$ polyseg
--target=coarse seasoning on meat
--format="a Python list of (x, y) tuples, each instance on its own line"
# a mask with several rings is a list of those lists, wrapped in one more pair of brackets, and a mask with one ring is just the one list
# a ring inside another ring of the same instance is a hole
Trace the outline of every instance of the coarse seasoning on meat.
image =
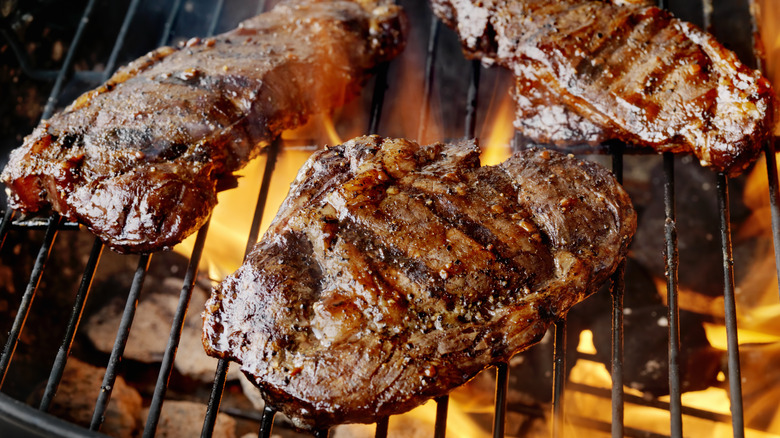
[(547, 150), (523, 150), (498, 166), (480, 168), (479, 149), (471, 142), (422, 146), (407, 140), (366, 136), (315, 153), (301, 169), (275, 219), (242, 266), (215, 288), (204, 312), (204, 347), (210, 355), (239, 362), (242, 371), (260, 388), (267, 403), (287, 415), (297, 427), (319, 429), (346, 422), (369, 422), (411, 409), (462, 384), (488, 366), (505, 360), (538, 341), (555, 320), (598, 288), (625, 255), (636, 226), (636, 215), (627, 194), (608, 171), (597, 164)]
[(768, 80), (743, 64), (708, 33), (661, 10), (638, 2), (594, 0), (431, 0), (434, 11), (445, 23), (458, 32), (466, 55), (489, 64), (496, 63), (510, 69), (515, 74), (516, 127), (521, 135), (532, 142), (560, 145), (597, 144), (614, 139), (664, 152), (693, 153), (704, 166), (733, 175), (741, 172), (754, 161), (772, 130), (776, 105), (774, 93)]
[(171, 247), (204, 224), (215, 205), (218, 182), (242, 167), (284, 130), (303, 124), (313, 114), (340, 106), (357, 93), (377, 65), (396, 56), (403, 49), (406, 23), (402, 11), (389, 0), (333, 1), (320, 0), (286, 0), (268, 12), (242, 22), (238, 28), (212, 38), (190, 40), (183, 48), (161, 47), (121, 69), (102, 86), (83, 95), (63, 111), (42, 122), (17, 150), (13, 151), (1, 178), (10, 191), (10, 207), (28, 213), (51, 208), (69, 218), (82, 223), (111, 247), (120, 252), (148, 252)]

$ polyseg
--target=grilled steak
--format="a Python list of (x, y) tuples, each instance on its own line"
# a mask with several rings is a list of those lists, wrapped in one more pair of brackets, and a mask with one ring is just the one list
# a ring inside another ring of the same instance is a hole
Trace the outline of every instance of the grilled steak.
[(553, 152), (537, 150), (519, 152), (498, 167), (480, 167), (479, 150), (473, 143), (418, 145), (410, 141), (367, 136), (316, 153), (301, 170), (275, 220), (240, 268), (215, 288), (204, 312), (204, 345), (209, 355), (235, 360), (263, 392), (266, 402), (285, 413), (300, 428), (322, 428), (345, 422), (371, 422), (388, 415), (406, 411), (432, 397), (445, 394), (491, 364), (503, 361), (539, 340), (553, 321), (596, 289), (611, 274), (624, 254), (637, 222), (629, 198), (610, 173), (598, 165)]
[(769, 82), (757, 72), (746, 67), (710, 35), (658, 8), (599, 0), (431, 0), (436, 14), (459, 33), (466, 55), (489, 64), (497, 63), (510, 69), (516, 77), (514, 95), (517, 106), (515, 125), (521, 135), (532, 141), (558, 145), (597, 144), (612, 139), (662, 151), (694, 153), (702, 165), (731, 174), (740, 173), (754, 160), (773, 126), (775, 101)]
[(401, 9), (384, 0), (341, 1), (291, 0), (244, 22), (236, 29), (213, 38), (190, 40), (183, 48), (162, 47), (120, 69), (106, 84), (81, 96), (65, 110), (42, 122), (14, 153), (1, 177), (10, 189), (10, 207), (31, 213), (49, 207), (69, 218), (82, 223), (114, 249), (123, 252), (147, 252), (171, 247), (202, 226), (216, 203), (216, 183), (240, 168), (283, 130), (303, 124), (311, 114), (339, 106), (356, 93), (378, 63), (391, 59), (403, 48), (405, 23)]

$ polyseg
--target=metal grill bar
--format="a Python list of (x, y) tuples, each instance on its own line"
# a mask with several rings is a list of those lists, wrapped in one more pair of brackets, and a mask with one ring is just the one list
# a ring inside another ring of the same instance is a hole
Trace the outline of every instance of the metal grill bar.
[[(776, 155), (775, 137), (771, 136), (764, 144), (764, 154), (766, 165), (768, 184), (768, 192), (772, 222), (773, 245), (775, 257), (776, 276), (780, 294), (780, 184), (778, 181), (778, 173)], [(756, 21), (755, 14), (751, 13), (752, 20), (751, 25), (753, 55), (756, 61), (757, 68), (767, 77), (766, 63), (763, 54), (757, 49), (762, 45), (756, 39), (760, 37), (760, 30)], [(751, 3), (751, 8), (755, 4)]]
[(478, 105), (479, 89), (479, 84), (481, 73), (481, 64), (478, 60), (471, 61), (471, 75), (472, 79), (469, 86), (466, 104), (467, 106), (465, 128), (465, 132), (464, 134), (466, 138), (474, 138), (476, 135), (476, 113)]
[(434, 432), (434, 438), (445, 438), (446, 434), (446, 426), (449, 400), (449, 396), (445, 395), (435, 399), (437, 405), (436, 410), (436, 416)]
[(15, 214), (15, 211), (11, 209), (7, 209), (4, 213), (2, 220), (0, 223), (0, 249), (2, 249), (8, 232), (11, 226), (13, 218)]
[(780, 192), (778, 180), (778, 176), (774, 137), (766, 142), (765, 147), (765, 155), (767, 171), (769, 195), (772, 224), (773, 245), (774, 249), (776, 265), (776, 275), (778, 280), (779, 290), (780, 288)]
[[(625, 433), (624, 420), (623, 362), (624, 356), (624, 306), (623, 302), (625, 287), (624, 277), (626, 264), (623, 260), (618, 266), (616, 273), (612, 276), (612, 284), (610, 288), (611, 302), (611, 319), (612, 323), (611, 334), (611, 350), (612, 404), (611, 431), (613, 438), (623, 437)], [(623, 184), (623, 155), (625, 147), (622, 143), (611, 145), (613, 173), (619, 183)]]
[(159, 46), (163, 46), (169, 44), (170, 36), (172, 32), (173, 26), (175, 22), (182, 5), (183, 0), (175, 0), (169, 13), (164, 26), (163, 31), (158, 44)]
[(95, 272), (103, 251), (104, 246), (100, 240), (96, 238), (93, 244), (88, 261), (85, 267), (81, 282), (62, 344), (59, 349), (51, 370), (43, 396), (40, 404), (39, 409), (44, 412), (48, 411), (55, 395), (63, 374), (71, 349), (83, 312), (90, 290)]
[(134, 319), (139, 297), (152, 256), (148, 254), (140, 256), (138, 266), (135, 273), (120, 322), (115, 341), (106, 369), (98, 398), (96, 402), (90, 426), (90, 430), (98, 431), (104, 420), (104, 415), (114, 388), (119, 364), (122, 358), (132, 324)]
[(256, 10), (256, 14), (259, 14), (266, 10), (266, 0), (259, 0), (258, 3)]
[(679, 365), (679, 349), (680, 345), (679, 322), (678, 289), (678, 272), (679, 258), (677, 240), (674, 167), (674, 155), (666, 151), (663, 155), (664, 165), (664, 201), (665, 213), (664, 232), (665, 242), (664, 255), (666, 263), (665, 274), (667, 279), (668, 331), (668, 365), (669, 369), (668, 373), (670, 396), (670, 428), (672, 436), (681, 437), (682, 433), (681, 395)]
[(274, 417), (275, 417), (276, 411), (270, 407), (266, 406), (263, 411), (259, 429), (258, 438), (270, 438), (272, 430)]
[(500, 363), (496, 365), (496, 389), (494, 415), (493, 430), (493, 438), (503, 438), (505, 434), (506, 413), (508, 389), (508, 379), (509, 367), (508, 363)]
[(728, 178), (720, 172), (717, 176), (718, 204), (720, 215), (720, 227), (722, 247), (724, 279), (724, 300), (725, 322), (727, 332), (728, 362), (728, 371), (733, 431), (734, 437), (745, 437), (744, 427), (741, 372), (740, 368), (739, 347), (737, 332), (736, 309), (734, 290), (734, 280), (732, 248), (731, 241), (730, 217), (728, 183)]
[[(272, 174), (276, 164), (278, 152), (281, 146), (279, 141), (275, 141), (266, 149), (266, 161), (262, 180), (251, 227), (248, 238), (244, 258), (248, 255), (258, 239)], [(212, 435), (220, 405), (226, 377), (229, 365), (228, 360), (220, 359), (216, 369), (214, 382), (208, 403), (201, 436), (208, 437)], [(260, 434), (265, 432), (262, 428)], [(272, 425), (272, 420), (267, 423)]]
[(378, 133), (379, 124), (381, 119), (385, 93), (387, 87), (388, 63), (383, 63), (379, 68), (379, 70), (376, 75), (371, 107), (370, 114), (370, 123), (368, 129), (368, 134), (374, 134)]
[(385, 417), (381, 419), (376, 423), (375, 438), (387, 438), (388, 434), (389, 422), (389, 417)]
[(217, 417), (226, 379), (227, 372), (229, 367), (229, 362), (224, 359), (220, 359), (215, 370), (215, 376), (204, 420), (201, 436), (203, 438), (207, 438), (212, 436)]
[(566, 351), (567, 335), (566, 337), (567, 324), (565, 318), (560, 318), (554, 325), (554, 332), (555, 336), (553, 364), (553, 396), (552, 419), (553, 425), (552, 432), (552, 436), (556, 438), (564, 436), (564, 389), (566, 370)]
[(125, 14), (124, 19), (119, 31), (104, 71), (104, 76), (101, 82), (107, 80), (116, 68), (116, 64), (119, 53), (123, 46), (131, 23), (137, 12), (140, 0), (132, 0)]
[(218, 22), (224, 8), (225, 0), (217, 0), (214, 8), (214, 12), (208, 28), (206, 36), (209, 37), (215, 34)]
[(8, 369), (10, 363), (18, 343), (19, 337), (24, 326), (46, 263), (58, 231), (58, 226), (62, 220), (59, 215), (55, 214), (50, 217), (48, 227), (42, 245), (39, 250), (28, 284), (24, 293), (6, 343), (0, 358), (0, 388), (3, 385)]
[(51, 91), (45, 107), (42, 114), (41, 119), (47, 119), (52, 115), (68, 73), (72, 67), (76, 50), (79, 46), (84, 32), (94, 10), (96, 0), (90, 0), (85, 9), (78, 27), (64, 61)]
[(430, 111), (430, 105), (432, 93), (432, 86), (435, 76), (435, 63), (437, 55), (437, 50), (440, 31), (440, 21), (434, 15), (431, 18), (430, 30), (426, 54), (425, 75), (424, 84), (423, 101), (421, 108), (420, 123), (418, 129), (418, 141), (423, 143), (427, 141), (426, 137)]
[(183, 283), (178, 304), (175, 313), (154, 391), (152, 400), (149, 407), (149, 412), (143, 434), (144, 437), (153, 437), (156, 431), (168, 386), (168, 382), (173, 369), (176, 354), (181, 337), (182, 330), (190, 301), (209, 227), (210, 220), (198, 231), (195, 244), (190, 259)]

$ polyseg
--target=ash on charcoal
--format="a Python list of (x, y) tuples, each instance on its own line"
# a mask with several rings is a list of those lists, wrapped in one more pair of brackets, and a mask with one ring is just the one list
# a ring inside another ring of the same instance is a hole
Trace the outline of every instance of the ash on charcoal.
[[(200, 435), (203, 421), (207, 407), (205, 404), (197, 403), (186, 401), (168, 400), (163, 405), (155, 436), (161, 438), (195, 437)], [(212, 437), (218, 438), (232, 438), (236, 437), (236, 423), (234, 419), (223, 413), (218, 414)], [(148, 415), (148, 408), (143, 413), (145, 419)]]
[[(135, 317), (125, 350), (124, 358), (146, 363), (156, 363), (162, 360), (167, 344), (171, 326), (178, 303), (183, 281), (177, 278), (168, 278), (157, 284), (146, 284), (144, 293), (139, 301)], [(203, 289), (197, 285), (193, 289), (174, 366), (182, 374), (196, 380), (207, 383), (212, 381), (217, 360), (206, 355), (201, 344), (202, 323), (200, 313), (204, 307), (207, 295)], [(109, 354), (113, 346), (125, 303), (125, 296), (116, 296), (86, 321), (85, 330), (87, 336), (97, 350)], [(238, 378), (239, 372), (234, 366), (229, 375), (231, 379)]]
[[(106, 369), (93, 366), (72, 357), (67, 363), (63, 376), (56, 395), (48, 412), (53, 415), (68, 421), (84, 426), (89, 427), (97, 399), (101, 391), (102, 380)], [(122, 377), (118, 376), (114, 384), (111, 400), (105, 413), (105, 420), (101, 427), (101, 432), (113, 437), (128, 438), (137, 436), (142, 426), (142, 399), (139, 393), (127, 384)], [(30, 403), (37, 405), (43, 392), (43, 386), (36, 393)]]

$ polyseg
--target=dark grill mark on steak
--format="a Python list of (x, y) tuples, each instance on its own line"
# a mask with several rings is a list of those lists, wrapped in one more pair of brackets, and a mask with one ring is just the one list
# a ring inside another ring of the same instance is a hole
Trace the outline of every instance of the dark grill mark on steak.
[(472, 143), (419, 145), (409, 141), (367, 136), (315, 153), (300, 171), (274, 221), (241, 268), (215, 288), (204, 313), (204, 346), (210, 355), (237, 361), (263, 392), (267, 404), (285, 413), (297, 427), (318, 429), (345, 422), (368, 422), (413, 408), (429, 398), (445, 394), (491, 364), (502, 361), (539, 340), (551, 323), (605, 282), (625, 254), (637, 220), (627, 195), (607, 170), (599, 166), (559, 154), (534, 150), (520, 152), (499, 166), (480, 168), (478, 148)]

